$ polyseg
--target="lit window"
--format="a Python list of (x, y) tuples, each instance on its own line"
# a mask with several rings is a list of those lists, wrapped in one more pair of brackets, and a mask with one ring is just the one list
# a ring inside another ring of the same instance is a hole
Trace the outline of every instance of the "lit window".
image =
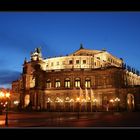
[(71, 79), (67, 78), (65, 80), (65, 88), (70, 88), (70, 80)]
[(76, 64), (79, 64), (81, 62), (78, 60), (76, 60)]
[(69, 64), (73, 64), (73, 61), (71, 60), (70, 59)]
[(86, 88), (90, 88), (91, 86), (91, 81), (88, 77), (85, 81), (85, 86)]
[(60, 86), (60, 80), (58, 79), (56, 79), (55, 86), (57, 88), (61, 87)]
[(75, 81), (75, 87), (80, 87), (80, 78), (76, 78)]
[(47, 88), (51, 88), (51, 81), (48, 79), (46, 83)]
[(86, 64), (86, 60), (83, 60), (83, 64)]

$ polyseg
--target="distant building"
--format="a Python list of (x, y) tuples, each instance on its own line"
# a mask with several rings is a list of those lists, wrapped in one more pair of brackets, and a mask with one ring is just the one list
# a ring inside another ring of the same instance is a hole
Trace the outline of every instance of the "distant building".
[(104, 49), (102, 50), (93, 50), (85, 49), (81, 43), (80, 49), (69, 55), (44, 59), (42, 56), (40, 48), (36, 48), (35, 50), (31, 55), (30, 61), (25, 60), (23, 66), (23, 72), (20, 80), (12, 83), (12, 90), (18, 92), (20, 95), (20, 102), (23, 108), (27, 107), (30, 102), (31, 108), (37, 110), (42, 109), (50, 111), (98, 111), (119, 110), (130, 110), (139, 109), (140, 101), (140, 78), (139, 73), (134, 70), (128, 69), (124, 65), (123, 59), (115, 57)]

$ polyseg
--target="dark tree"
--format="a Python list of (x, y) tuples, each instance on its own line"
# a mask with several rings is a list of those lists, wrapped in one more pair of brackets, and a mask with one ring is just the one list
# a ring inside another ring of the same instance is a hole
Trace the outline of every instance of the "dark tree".
[(82, 42), (80, 45), (80, 49), (84, 49)]
[(38, 48), (36, 49), (37, 53), (41, 53), (41, 48)]

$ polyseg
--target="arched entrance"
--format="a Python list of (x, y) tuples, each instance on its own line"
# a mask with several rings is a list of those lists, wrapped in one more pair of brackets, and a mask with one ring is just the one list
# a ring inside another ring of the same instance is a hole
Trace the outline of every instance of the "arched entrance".
[(24, 99), (24, 103), (25, 107), (29, 105), (30, 99), (30, 95), (26, 95)]
[(128, 94), (127, 97), (127, 109), (130, 110), (134, 110), (134, 95), (132, 94)]

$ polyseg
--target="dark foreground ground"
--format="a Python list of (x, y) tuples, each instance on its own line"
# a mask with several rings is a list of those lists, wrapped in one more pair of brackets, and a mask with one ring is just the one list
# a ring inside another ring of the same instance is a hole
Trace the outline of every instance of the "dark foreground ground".
[(0, 128), (4, 128), (23, 127), (43, 127), (47, 128), (60, 127), (66, 127), (71, 128), (76, 127), (89, 127), (93, 128), (106, 127), (110, 128), (111, 127), (117, 127), (117, 128), (121, 127), (125, 127), (129, 128), (136, 127), (136, 128), (140, 127), (140, 112), (88, 112), (90, 113), (83, 112), (79, 113), (77, 112), (73, 113), (67, 112), (19, 112), (9, 112), (8, 117), (8, 126), (5, 126), (5, 114), (4, 112), (1, 116), (0, 114)]

